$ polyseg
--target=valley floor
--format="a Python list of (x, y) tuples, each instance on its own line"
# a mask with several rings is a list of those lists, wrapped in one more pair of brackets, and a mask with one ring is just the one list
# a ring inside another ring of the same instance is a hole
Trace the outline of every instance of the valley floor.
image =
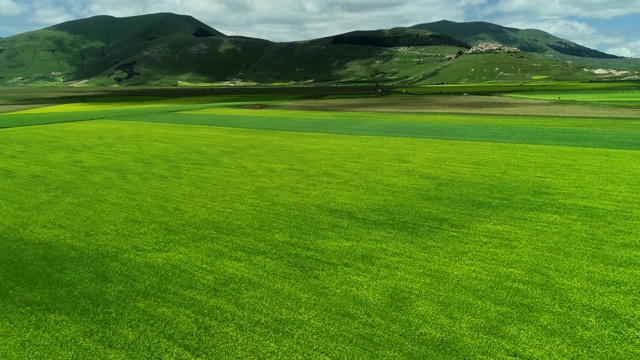
[(0, 358), (568, 358), (623, 359), (640, 357), (640, 243), (639, 153), (640, 149), (640, 97), (631, 88), (617, 106), (618, 91), (522, 93), (506, 96), (423, 95), (361, 87), (347, 90), (275, 90), (232, 93), (214, 89), (170, 94), (160, 89), (114, 92), (65, 90), (41, 96), (0, 89), (0, 190), (0, 294)]

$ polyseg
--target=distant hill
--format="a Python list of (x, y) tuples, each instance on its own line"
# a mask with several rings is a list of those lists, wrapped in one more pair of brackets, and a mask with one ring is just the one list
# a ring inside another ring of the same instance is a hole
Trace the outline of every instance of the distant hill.
[(185, 35), (192, 35), (196, 37), (225, 36), (224, 34), (190, 16), (167, 13), (157, 13), (148, 15), (119, 18), (108, 16), (98, 16), (66, 22), (46, 28), (49, 30), (66, 32), (73, 35), (80, 35), (92, 38), (125, 42), (143, 42), (151, 39)]
[[(279, 43), (254, 38), (226, 35), (190, 16), (161, 13), (121, 18), (101, 16), (67, 22), (39, 30), (0, 39), (0, 86), (41, 85), (156, 86), (201, 85), (294, 84), (303, 83), (326, 84), (415, 84), (453, 82), (528, 81), (538, 79), (577, 80), (612, 76), (584, 71), (585, 67), (622, 69), (640, 71), (640, 59), (623, 59), (575, 44), (538, 30), (522, 30), (486, 23), (457, 23), (446, 21), (403, 28), (357, 31), (306, 41)], [(485, 42), (491, 42), (518, 48), (520, 52), (481, 54), (468, 54), (469, 47)], [(630, 79), (634, 74), (626, 72), (613, 77)]]
[(124, 82), (130, 85), (151, 84), (175, 84), (178, 80), (195, 81), (220, 81), (228, 79), (230, 74), (237, 75), (259, 58), (273, 43), (267, 40), (227, 36), (192, 17), (165, 13), (121, 18), (101, 16), (67, 22), (44, 29), (14, 36), (0, 40), (0, 46), (5, 49), (0, 55), (0, 79), (18, 84), (36, 81), (41, 82), (61, 80), (65, 82), (88, 80), (93, 84), (106, 85)]
[(331, 44), (356, 45), (364, 45), (380, 47), (395, 47), (418, 46), (452, 46), (456, 47), (471, 48), (468, 44), (455, 39), (450, 36), (429, 31), (421, 30), (391, 29), (387, 30), (357, 31), (335, 36), (331, 38)]
[(380, 29), (382, 30), (356, 31), (308, 41), (282, 43), (272, 49), (242, 75), (250, 81), (265, 82), (281, 82), (348, 83), (386, 83), (400, 81), (417, 81), (425, 71), (444, 62), (444, 55), (464, 51), (470, 46), (448, 36), (422, 30), (400, 29)]
[(530, 29), (520, 29), (507, 27), (485, 22), (473, 22), (461, 23), (443, 20), (438, 22), (415, 25), (410, 28), (425, 30), (447, 35), (466, 43), (473, 45), (485, 42), (499, 43), (507, 46), (516, 47), (523, 51), (537, 53), (555, 53), (572, 56), (597, 58), (606, 59), (615, 59), (620, 57), (602, 52), (562, 39), (540, 30)]

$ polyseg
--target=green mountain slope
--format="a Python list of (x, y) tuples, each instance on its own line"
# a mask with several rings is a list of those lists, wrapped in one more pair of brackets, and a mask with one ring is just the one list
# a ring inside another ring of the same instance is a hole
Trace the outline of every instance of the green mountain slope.
[(515, 47), (525, 52), (541, 54), (555, 60), (566, 62), (593, 68), (609, 68), (623, 70), (640, 71), (640, 59), (623, 58), (586, 47), (555, 36), (543, 31), (534, 29), (521, 29), (506, 27), (485, 22), (473, 22), (461, 23), (443, 20), (438, 22), (415, 25), (410, 29), (422, 29), (448, 35), (461, 41), (474, 45), (485, 42), (499, 43), (511, 47)]
[(148, 84), (169, 85), (181, 80), (190, 81), (222, 81), (236, 76), (259, 58), (273, 43), (265, 40), (240, 37), (229, 37), (189, 16), (162, 13), (124, 18), (100, 16), (64, 23), (41, 30), (18, 35), (0, 40), (0, 46), (4, 49), (0, 54), (0, 82), (19, 84), (24, 83), (43, 83), (61, 81), (67, 82), (89, 80), (92, 84), (109, 85), (125, 82), (129, 85)]
[(356, 31), (336, 36), (329, 38), (332, 44), (357, 45), (366, 45), (378, 47), (394, 47), (417, 46), (451, 46), (469, 48), (470, 46), (463, 42), (446, 35), (424, 30), (400, 29), (382, 29), (384, 30), (361, 31)]
[[(574, 59), (583, 60), (587, 58), (569, 56), (561, 61), (558, 56), (552, 57), (545, 53), (528, 52), (508, 53), (466, 53), (470, 46), (465, 42), (429, 30), (397, 28), (388, 30), (356, 31), (311, 41), (281, 44), (273, 48), (245, 73), (246, 80), (264, 83), (291, 81), (297, 82), (332, 83), (340, 82), (353, 83), (427, 84), (432, 83), (501, 82), (523, 82), (535, 80), (586, 80), (599, 78), (595, 74), (584, 70), (585, 65)], [(495, 37), (476, 38), (473, 43), (496, 42)], [(625, 59), (602, 59), (606, 61), (616, 62)], [(628, 73), (617, 78), (628, 77)]]
[[(260, 39), (226, 35), (190, 16), (161, 13), (123, 18), (100, 16), (67, 22), (40, 30), (0, 39), (0, 85), (71, 85), (128, 86), (142, 85), (173, 86), (181, 84), (212, 84), (355, 83), (416, 84), (450, 82), (521, 81), (540, 79), (576, 80), (604, 76), (584, 71), (584, 67), (640, 70), (640, 59), (619, 59), (558, 38), (538, 30), (521, 30), (485, 23), (456, 23), (445, 21), (413, 27), (351, 32), (308, 41), (284, 43), (276, 43)], [(523, 50), (519, 53), (465, 54), (470, 46), (482, 42), (496, 42)], [(618, 77), (628, 79), (629, 73)]]
[(141, 42), (156, 38), (178, 36), (190, 33), (197, 37), (220, 36), (225, 36), (224, 34), (190, 16), (180, 15), (169, 13), (154, 14), (121, 18), (117, 18), (110, 16), (97, 16), (85, 19), (71, 21), (52, 26), (50, 30), (66, 32), (70, 34), (84, 36), (88, 38), (99, 39), (109, 41), (129, 43), (134, 42)]
[(360, 83), (414, 82), (423, 77), (422, 73), (433, 67), (437, 67), (445, 63), (444, 55), (464, 51), (470, 46), (450, 37), (422, 30), (394, 29), (388, 30), (356, 31), (329, 37), (302, 42), (283, 43), (273, 48), (251, 67), (244, 76), (248, 81), (267, 82), (337, 82)]
[(448, 35), (461, 41), (474, 45), (484, 42), (493, 42), (502, 44), (507, 46), (516, 47), (526, 52), (559, 54), (582, 57), (587, 57), (608, 59), (619, 58), (618, 56), (608, 54), (562, 39), (540, 30), (530, 29), (519, 29), (506, 27), (485, 22), (475, 22), (461, 23), (443, 20), (438, 22), (417, 25), (410, 27), (413, 29), (422, 29)]

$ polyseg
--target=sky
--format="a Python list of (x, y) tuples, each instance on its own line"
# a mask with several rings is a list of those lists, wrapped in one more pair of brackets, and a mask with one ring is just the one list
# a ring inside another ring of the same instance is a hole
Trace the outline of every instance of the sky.
[(109, 15), (121, 17), (163, 12), (190, 15), (210, 26), (228, 35), (241, 35), (277, 41), (307, 40), (351, 31), (403, 27), (441, 20), (462, 21), (486, 21), (509, 27), (539, 29), (579, 44), (620, 56), (640, 58), (640, 0), (412, 0), (292, 0), (288, 1), (280, 0), (0, 0), (0, 37), (5, 37), (50, 26), (66, 21), (98, 15)]

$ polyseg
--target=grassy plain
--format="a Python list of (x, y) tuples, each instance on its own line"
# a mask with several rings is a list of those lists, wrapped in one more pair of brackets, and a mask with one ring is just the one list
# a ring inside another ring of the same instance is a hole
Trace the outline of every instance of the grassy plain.
[(543, 92), (527, 92), (511, 94), (509, 96), (535, 99), (548, 100), (561, 100), (567, 102), (592, 103), (606, 105), (610, 105), (618, 107), (625, 107), (640, 108), (640, 91), (637, 86), (636, 89), (612, 90), (590, 90), (582, 91), (560, 92), (547, 91)]
[(417, 94), (460, 94), (467, 93), (473, 95), (484, 95), (510, 93), (521, 94), (529, 92), (531, 94), (538, 94), (541, 92), (556, 92), (568, 93), (602, 91), (605, 93), (611, 90), (623, 90), (638, 89), (638, 83), (634, 82), (597, 82), (589, 83), (573, 81), (520, 81), (518, 82), (495, 82), (459, 83), (449, 83), (440, 85), (405, 87), (400, 87), (397, 91), (405, 90), (410, 93)]
[[(637, 191), (640, 120), (630, 108), (627, 118), (522, 113), (518, 115), (446, 113), (376, 107), (390, 97), (379, 97), (317, 100), (323, 110), (309, 108), (312, 100), (244, 95), (158, 99), (94, 98), (0, 115), (2, 154), (0, 170), (0, 294), (0, 357), (5, 358), (578, 358), (624, 359), (640, 357), (640, 244), (640, 195)], [(360, 111), (345, 111), (340, 102), (360, 102)], [(269, 109), (242, 109), (243, 103), (269, 104)], [(468, 97), (449, 97), (452, 105)]]

